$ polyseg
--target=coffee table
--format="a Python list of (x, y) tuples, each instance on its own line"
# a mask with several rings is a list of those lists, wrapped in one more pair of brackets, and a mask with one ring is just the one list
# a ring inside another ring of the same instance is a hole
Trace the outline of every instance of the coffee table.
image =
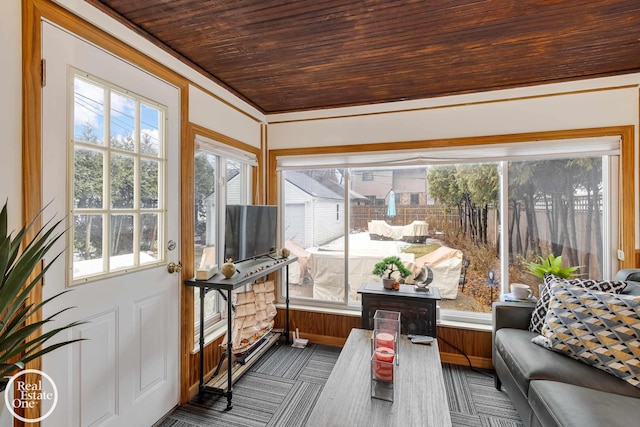
[(403, 334), (400, 339), (400, 364), (396, 368), (394, 402), (371, 398), (370, 363), (371, 352), (370, 343), (372, 330), (353, 329), (328, 379), (308, 421), (307, 426), (386, 426), (434, 426), (443, 427), (452, 426), (438, 348), (436, 339), (431, 345), (413, 344)]

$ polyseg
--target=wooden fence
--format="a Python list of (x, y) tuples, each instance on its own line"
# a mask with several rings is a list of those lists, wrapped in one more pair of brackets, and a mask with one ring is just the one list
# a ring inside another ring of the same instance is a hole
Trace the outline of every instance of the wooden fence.
[(368, 230), (368, 221), (375, 220), (385, 220), (389, 225), (400, 226), (407, 225), (417, 220), (428, 222), (430, 231), (449, 228), (445, 225), (458, 224), (459, 218), (457, 211), (453, 212), (442, 207), (426, 206), (396, 206), (396, 216), (390, 217), (387, 214), (387, 207), (383, 205), (377, 206), (354, 206), (350, 207), (350, 230)]

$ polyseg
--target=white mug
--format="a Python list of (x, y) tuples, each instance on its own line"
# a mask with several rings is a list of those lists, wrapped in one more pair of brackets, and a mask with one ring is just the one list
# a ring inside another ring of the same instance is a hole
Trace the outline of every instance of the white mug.
[(530, 286), (520, 283), (515, 283), (511, 284), (511, 291), (514, 298), (523, 300), (528, 299), (532, 296), (532, 292)]

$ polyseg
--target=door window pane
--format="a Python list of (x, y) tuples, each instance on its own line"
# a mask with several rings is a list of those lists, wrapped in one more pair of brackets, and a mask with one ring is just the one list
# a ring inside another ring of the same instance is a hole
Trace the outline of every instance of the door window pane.
[(160, 214), (156, 213), (150, 213), (146, 214), (141, 214), (140, 217), (141, 223), (140, 227), (141, 231), (140, 246), (140, 263), (143, 264), (157, 261), (159, 258), (158, 246), (160, 237), (160, 231), (159, 227), (160, 221)]
[(73, 249), (73, 276), (78, 277), (94, 275), (105, 272), (102, 253), (103, 253), (103, 215), (74, 215), (74, 221), (73, 234), (74, 238)]
[(111, 244), (110, 255), (110, 263), (111, 269), (117, 270), (134, 265), (133, 252), (134, 215), (128, 215), (118, 214), (110, 216), (111, 227), (110, 240)]
[(104, 162), (104, 153), (99, 151), (81, 147), (74, 147), (74, 208), (103, 208)]
[(140, 164), (140, 208), (158, 208), (159, 204), (160, 185), (159, 176), (160, 163), (158, 161), (145, 159), (141, 159)]
[(104, 144), (104, 110), (105, 90), (102, 86), (76, 76), (74, 79), (74, 101), (73, 112), (74, 116), (73, 127), (74, 140), (86, 143), (100, 145)]
[(162, 117), (162, 111), (159, 109), (141, 102), (140, 109), (141, 120), (140, 133), (140, 152), (145, 155), (158, 157), (160, 154), (160, 146), (159, 142), (161, 137), (161, 131), (162, 129), (160, 125)]
[(130, 156), (116, 154), (112, 154), (110, 163), (111, 203), (111, 208), (116, 209), (133, 208), (134, 194), (134, 159)]
[(134, 152), (135, 148), (134, 132), (135, 126), (135, 101), (131, 98), (113, 91), (110, 100), (110, 143), (112, 148)]

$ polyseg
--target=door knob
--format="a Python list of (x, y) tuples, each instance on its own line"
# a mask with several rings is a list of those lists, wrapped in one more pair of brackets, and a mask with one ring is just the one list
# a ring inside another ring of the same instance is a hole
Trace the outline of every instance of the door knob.
[(167, 265), (167, 269), (169, 273), (177, 273), (181, 272), (182, 268), (182, 266), (181, 262), (178, 262), (177, 264), (173, 262), (171, 262)]

